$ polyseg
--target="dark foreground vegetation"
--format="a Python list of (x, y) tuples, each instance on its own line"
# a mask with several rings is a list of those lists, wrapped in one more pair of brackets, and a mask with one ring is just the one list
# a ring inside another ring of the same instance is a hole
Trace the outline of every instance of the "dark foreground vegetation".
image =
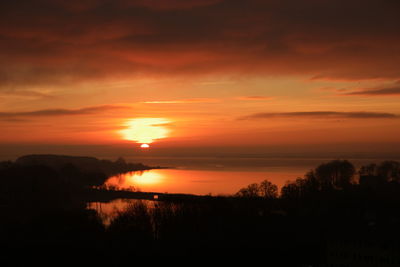
[[(67, 260), (76, 255), (84, 255), (90, 263), (100, 262), (115, 265), (137, 262), (139, 257), (150, 257), (166, 261), (190, 255), (193, 261), (211, 259), (214, 255), (229, 260), (243, 259), (260, 261), (264, 266), (400, 266), (400, 163), (389, 161), (374, 165), (363, 166), (358, 170), (348, 161), (337, 160), (322, 164), (302, 177), (287, 183), (278, 193), (278, 188), (267, 180), (259, 184), (252, 184), (240, 190), (236, 195), (229, 197), (162, 195), (156, 202), (136, 202), (115, 217), (108, 226), (104, 225), (96, 211), (86, 209), (86, 202), (96, 194), (101, 198), (126, 197), (151, 199), (153, 194), (133, 192), (106, 192), (93, 189), (100, 181), (94, 173), (69, 162), (66, 167), (40, 162), (29, 162), (17, 160), (16, 162), (4, 162), (0, 164), (0, 205), (2, 217), (0, 221), (0, 234), (2, 238), (2, 251), (20, 251), (33, 250), (45, 253), (51, 250), (68, 255)], [(104, 167), (94, 168), (105, 176), (111, 173), (104, 172)], [(118, 168), (109, 167), (113, 173), (118, 172)]]

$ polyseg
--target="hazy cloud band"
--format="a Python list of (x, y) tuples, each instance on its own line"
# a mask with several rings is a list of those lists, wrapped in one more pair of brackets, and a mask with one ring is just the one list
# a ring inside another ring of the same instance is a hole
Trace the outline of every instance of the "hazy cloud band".
[(388, 119), (399, 118), (399, 116), (395, 114), (390, 113), (370, 112), (347, 112), (325, 111), (311, 111), (307, 112), (294, 112), (272, 113), (256, 113), (246, 116), (242, 117), (238, 119), (245, 120), (263, 119), (274, 118), (331, 118), (354, 119)]
[(377, 96), (396, 95), (400, 95), (400, 87), (396, 87), (394, 88), (389, 88), (373, 89), (363, 90), (350, 92), (345, 94), (346, 95), (354, 95), (354, 96), (358, 95), (371, 96)]
[(54, 116), (67, 116), (84, 115), (95, 114), (108, 111), (120, 109), (125, 109), (130, 108), (126, 106), (110, 105), (103, 105), (101, 106), (87, 107), (79, 109), (48, 109), (32, 111), (24, 112), (0, 112), (0, 119), (9, 119), (19, 117), (33, 117)]

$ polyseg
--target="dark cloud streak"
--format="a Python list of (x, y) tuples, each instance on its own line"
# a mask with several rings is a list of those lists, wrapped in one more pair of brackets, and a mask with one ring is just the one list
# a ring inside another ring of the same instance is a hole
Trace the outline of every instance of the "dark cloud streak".
[(22, 112), (0, 112), (0, 119), (5, 120), (12, 120), (19, 121), (15, 118), (26, 117), (48, 117), (65, 116), (88, 115), (100, 113), (108, 111), (130, 108), (126, 106), (108, 105), (103, 105), (101, 106), (86, 107), (79, 109), (48, 109), (32, 111)]
[(246, 116), (239, 118), (241, 120), (269, 119), (274, 118), (308, 118), (329, 119), (389, 119), (400, 118), (399, 115), (394, 114), (390, 113), (372, 112), (347, 112), (325, 111), (310, 111), (308, 112), (293, 112), (271, 113), (256, 113)]
[(400, 87), (391, 87), (393, 88), (388, 88), (370, 89), (362, 90), (349, 92), (344, 94), (345, 95), (355, 96), (359, 95), (366, 96), (383, 96), (396, 95), (400, 95)]

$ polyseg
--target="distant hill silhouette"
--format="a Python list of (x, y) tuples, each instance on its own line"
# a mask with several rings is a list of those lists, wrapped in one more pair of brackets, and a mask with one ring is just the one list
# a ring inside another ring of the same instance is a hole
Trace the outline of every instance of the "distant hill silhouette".
[(96, 158), (92, 157), (74, 156), (58, 155), (46, 154), (44, 155), (26, 155), (18, 158), (16, 161), (17, 164), (26, 165), (43, 165), (59, 169), (67, 164), (72, 164), (81, 169), (98, 169), (101, 165), (101, 161)]
[(14, 162), (17, 164), (27, 166), (36, 166), (38, 165), (50, 167), (54, 169), (59, 170), (63, 169), (69, 166), (72, 166), (78, 169), (82, 172), (100, 172), (109, 175), (131, 171), (146, 170), (161, 167), (152, 167), (144, 165), (140, 163), (128, 163), (122, 158), (117, 159), (116, 161), (104, 160), (100, 160), (94, 157), (74, 156), (61, 155), (43, 154), (36, 154), (32, 155), (28, 155), (20, 157)]

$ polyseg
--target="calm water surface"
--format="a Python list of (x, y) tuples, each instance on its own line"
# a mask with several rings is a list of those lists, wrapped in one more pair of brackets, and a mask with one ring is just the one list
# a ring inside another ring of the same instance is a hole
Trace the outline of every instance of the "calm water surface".
[[(124, 189), (133, 189), (148, 192), (173, 193), (182, 193), (203, 195), (207, 194), (218, 195), (227, 195), (236, 193), (239, 189), (253, 183), (257, 183), (267, 179), (281, 188), (287, 180), (294, 180), (298, 177), (302, 177), (306, 172), (324, 162), (327, 162), (332, 159), (288, 158), (145, 158), (139, 159), (127, 159), (132, 162), (141, 162), (148, 165), (171, 166), (177, 168), (169, 169), (157, 169), (141, 172), (132, 172), (112, 177), (107, 180), (106, 185)], [(372, 162), (377, 162), (380, 160), (368, 159), (350, 159), (353, 164), (357, 167)]]
[(87, 208), (90, 209), (96, 210), (104, 224), (106, 225), (110, 225), (111, 221), (121, 212), (127, 209), (130, 205), (134, 205), (138, 203), (143, 203), (149, 207), (154, 207), (155, 202), (150, 200), (123, 199), (117, 199), (110, 202), (105, 203), (99, 202), (91, 202), (87, 203)]
[(109, 178), (105, 185), (116, 187), (120, 189), (132, 189), (147, 192), (174, 193), (184, 193), (202, 195), (208, 194), (219, 195), (234, 194), (241, 188), (250, 183), (259, 182), (268, 179), (279, 186), (282, 186), (286, 180), (296, 178), (296, 171), (272, 170), (264, 171), (260, 170), (254, 171), (239, 171), (197, 170), (175, 169), (157, 169), (141, 172), (131, 172)]
[[(133, 158), (127, 160), (131, 162), (141, 162), (147, 165), (156, 166), (173, 166), (173, 169), (157, 169), (141, 172), (131, 172), (111, 177), (106, 181), (106, 185), (116, 187), (122, 189), (133, 189), (148, 192), (171, 193), (182, 193), (202, 195), (208, 194), (217, 195), (230, 195), (235, 193), (241, 188), (246, 186), (251, 183), (257, 183), (267, 179), (280, 187), (284, 185), (286, 181), (295, 179), (303, 176), (306, 172), (324, 162), (327, 162), (333, 159), (274, 158), (161, 158)], [(88, 203), (88, 208), (94, 209), (98, 211), (106, 225), (110, 223), (111, 219), (120, 211), (125, 209), (130, 205), (134, 204), (139, 200), (128, 200), (119, 199), (106, 203)], [(364, 164), (382, 161), (378, 159), (349, 159), (357, 168)], [(144, 201), (149, 205), (153, 205), (154, 201)]]

